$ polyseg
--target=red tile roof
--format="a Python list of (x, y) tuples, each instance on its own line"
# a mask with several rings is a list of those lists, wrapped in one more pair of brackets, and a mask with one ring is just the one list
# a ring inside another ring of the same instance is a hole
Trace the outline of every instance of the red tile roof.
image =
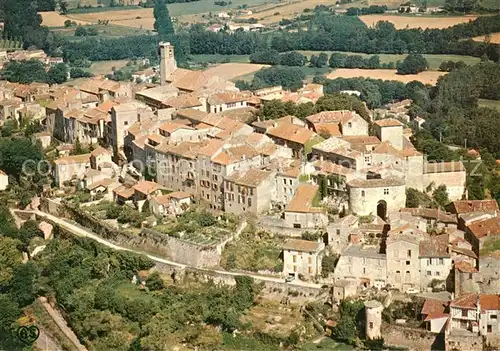
[(401, 122), (395, 119), (391, 118), (386, 118), (388, 119), (384, 119), (375, 121), (375, 124), (379, 126), (380, 127), (402, 127), (403, 125)]
[(498, 294), (482, 294), (479, 296), (480, 300), (480, 306), (482, 311), (489, 310), (500, 310), (500, 295)]
[(492, 212), (499, 211), (498, 204), (496, 200), (461, 200), (459, 201), (455, 201), (451, 204), (450, 209), (451, 207), (452, 212), (459, 214), (463, 213), (480, 212)]
[(320, 247), (320, 244), (316, 242), (312, 241), (295, 239), (288, 239), (283, 246), (284, 251), (285, 250), (289, 250), (302, 251), (313, 252), (317, 251)]
[(469, 231), (477, 238), (479, 239), (487, 236), (500, 235), (500, 217), (497, 217), (489, 219), (475, 222), (471, 223), (468, 227)]
[(450, 306), (455, 307), (462, 308), (473, 309), (477, 308), (478, 298), (476, 294), (468, 294), (470, 295), (465, 295), (460, 297), (456, 299), (450, 303)]
[(446, 317), (450, 314), (446, 313), (445, 313), (448, 305), (449, 303), (448, 302), (432, 299), (426, 299), (422, 308), (421, 313), (423, 315), (425, 315), (425, 321), (433, 319)]
[(464, 273), (478, 273), (478, 271), (473, 265), (466, 261), (457, 261), (459, 262), (455, 262), (455, 268), (461, 272)]
[(322, 209), (318, 207), (313, 207), (313, 200), (318, 190), (318, 186), (311, 184), (304, 184), (299, 185), (294, 196), (290, 202), (287, 206), (285, 210), (287, 212), (301, 212), (305, 213), (314, 212), (322, 212)]

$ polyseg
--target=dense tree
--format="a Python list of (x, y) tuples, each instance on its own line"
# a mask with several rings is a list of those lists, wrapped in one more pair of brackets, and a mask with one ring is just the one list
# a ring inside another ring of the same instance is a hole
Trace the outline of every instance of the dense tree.
[(15, 301), (21, 306), (25, 306), (33, 302), (35, 298), (35, 284), (38, 277), (38, 271), (34, 263), (30, 262), (17, 266), (13, 273), (13, 277), (10, 283), (10, 293), (14, 301)]
[(310, 66), (320, 68), (326, 66), (328, 62), (328, 56), (327, 54), (322, 52), (317, 57), (316, 55), (312, 55), (310, 58)]
[(284, 66), (303, 66), (305, 65), (307, 60), (305, 56), (297, 52), (288, 52), (290, 53), (285, 53), (280, 55), (280, 64)]
[(250, 56), (250, 62), (253, 63), (261, 64), (278, 65), (280, 64), (280, 56), (278, 52), (274, 50), (267, 50), (265, 51), (260, 51), (256, 52), (251, 55)]
[(167, 38), (175, 33), (173, 25), (170, 17), (168, 8), (164, 0), (155, 0), (154, 9), (153, 13), (155, 19), (154, 28), (158, 34), (162, 38)]
[(66, 64), (62, 63), (59, 63), (51, 67), (47, 73), (47, 82), (50, 84), (60, 84), (66, 81), (68, 77), (68, 68)]
[(415, 74), (419, 73), (428, 69), (428, 63), (426, 59), (420, 54), (409, 54), (397, 67), (397, 73), (402, 75), (411, 74)]
[(439, 204), (441, 208), (444, 208), (450, 202), (448, 196), (446, 185), (440, 185), (434, 190), (433, 194), (434, 200)]
[(266, 86), (274, 86), (281, 85), (285, 89), (295, 91), (303, 86), (303, 80), (305, 79), (305, 75), (301, 69), (297, 67), (293, 67), (273, 66), (275, 67), (266, 68), (262, 69), (255, 74), (255, 79), (260, 80)]
[(2, 72), (5, 79), (12, 82), (27, 84), (34, 82), (47, 82), (47, 74), (44, 66), (40, 61), (35, 59), (30, 60), (17, 62), (18, 61), (12, 61), (6, 64)]

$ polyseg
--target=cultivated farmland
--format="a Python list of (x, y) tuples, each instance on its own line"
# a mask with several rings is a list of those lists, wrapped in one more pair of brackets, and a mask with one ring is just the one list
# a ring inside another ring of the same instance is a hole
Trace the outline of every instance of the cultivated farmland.
[(375, 24), (380, 21), (387, 21), (393, 23), (396, 29), (413, 28), (423, 28), (421, 29), (432, 28), (441, 29), (450, 27), (462, 23), (466, 23), (475, 20), (478, 16), (461, 16), (455, 17), (447, 16), (443, 17), (437, 16), (412, 16), (390, 15), (383, 14), (385, 15), (366, 15), (358, 17), (369, 27), (376, 25)]
[(490, 43), (499, 44), (500, 44), (500, 33), (492, 33), (492, 34), (485, 36), (474, 37), (473, 40), (482, 42), (489, 41)]
[[(52, 11), (48, 12), (40, 12), (39, 14), (41, 15), (42, 19), (42, 24), (43, 26), (52, 27), (62, 27), (64, 26), (64, 22), (69, 19), (67, 16), (62, 15), (59, 13), (55, 11)], [(91, 23), (82, 19), (72, 19), (74, 18), (70, 19), (78, 24), (88, 24)]]
[(356, 78), (358, 77), (387, 80), (394, 80), (406, 83), (416, 80), (426, 84), (436, 84), (439, 77), (446, 74), (445, 72), (426, 71), (415, 75), (398, 75), (395, 70), (379, 69), (337, 69), (327, 75), (327, 78), (333, 79), (338, 78)]
[(268, 67), (268, 65), (253, 64), (245, 63), (225, 63), (220, 65), (212, 67), (207, 70), (208, 73), (222, 77), (229, 80), (254, 73), (264, 67)]

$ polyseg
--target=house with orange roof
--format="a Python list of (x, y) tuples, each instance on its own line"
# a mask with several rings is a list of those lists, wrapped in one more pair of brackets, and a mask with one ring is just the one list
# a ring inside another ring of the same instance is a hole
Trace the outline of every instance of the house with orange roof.
[(297, 188), (295, 194), (286, 207), (284, 213), (285, 224), (290, 228), (315, 229), (326, 227), (328, 223), (328, 218), (324, 209), (319, 207), (318, 198), (318, 194), (319, 186), (312, 184), (302, 183)]
[(309, 127), (314, 130), (319, 134), (322, 128), (333, 133), (329, 136), (364, 136), (368, 135), (368, 122), (361, 117), (360, 115), (353, 111), (343, 110), (337, 111), (325, 111), (306, 117), (307, 122)]
[(374, 122), (374, 128), (375, 134), (382, 142), (386, 141), (390, 142), (393, 147), (398, 150), (403, 150), (403, 130), (404, 126), (401, 122), (396, 119), (390, 118), (384, 119), (378, 120)]
[(454, 290), (455, 296), (459, 297), (464, 295), (478, 293), (480, 290), (478, 283), (479, 279), (479, 272), (475, 265), (463, 260), (461, 261), (455, 261), (454, 266)]
[(294, 159), (295, 158), (299, 158), (307, 152), (310, 152), (310, 148), (314, 143), (318, 143), (323, 140), (314, 132), (306, 128), (293, 123), (285, 123), (274, 124), (273, 127), (267, 130), (267, 134), (275, 143), (292, 149)]
[(142, 211), (143, 206), (146, 201), (151, 199), (152, 196), (156, 196), (161, 194), (162, 187), (157, 183), (151, 181), (141, 180), (131, 187), (134, 191), (133, 200), (139, 211)]
[(247, 101), (250, 97), (250, 94), (246, 94), (239, 92), (230, 91), (228, 92), (223, 92), (210, 95), (207, 100), (207, 112), (212, 113), (220, 113), (227, 110), (242, 108), (247, 107)]
[(487, 219), (476, 221), (467, 226), (465, 235), (467, 240), (472, 244), (473, 250), (478, 256), (484, 244), (487, 240), (500, 239), (500, 217), (495, 217)]
[(426, 299), (422, 307), (421, 312), (422, 317), (425, 324), (426, 329), (431, 332), (439, 334), (444, 333), (449, 317), (449, 301), (445, 301), (433, 299)]
[(190, 206), (192, 202), (191, 195), (185, 192), (180, 191), (176, 191), (165, 195), (152, 196), (149, 201), (149, 205), (152, 213), (158, 216), (175, 216), (183, 213)]
[(99, 169), (100, 165), (103, 163), (112, 163), (112, 156), (111, 152), (104, 148), (100, 146), (99, 146), (91, 152), (90, 160), (92, 169)]

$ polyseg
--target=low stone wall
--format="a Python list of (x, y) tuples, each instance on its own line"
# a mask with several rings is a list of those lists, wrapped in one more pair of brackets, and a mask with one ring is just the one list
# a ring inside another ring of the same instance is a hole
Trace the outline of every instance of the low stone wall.
[(166, 234), (150, 229), (143, 229), (139, 235), (133, 235), (119, 230), (111, 226), (88, 213), (78, 208), (62, 203), (56, 206), (54, 201), (45, 198), (41, 205), (42, 210), (46, 210), (51, 214), (72, 219), (77, 223), (105, 239), (110, 241), (117, 245), (140, 250), (155, 255), (160, 255), (179, 263), (199, 267), (214, 267), (219, 266), (221, 258), (222, 251), (225, 245), (241, 232), (247, 223), (244, 222), (235, 230), (233, 234), (226, 237), (218, 243), (209, 245), (201, 245), (170, 236)]
[(390, 325), (384, 324), (382, 328), (382, 336), (386, 344), (393, 346), (404, 347), (412, 351), (444, 350), (444, 335), (435, 334), (425, 330), (394, 325)]
[[(292, 285), (284, 281), (277, 281), (261, 280), (254, 278), (257, 283), (264, 282), (264, 291), (266, 298), (273, 299), (295, 303), (301, 303), (305, 301), (311, 301), (311, 299), (322, 299), (324, 294), (324, 300), (326, 301), (328, 297), (328, 291), (318, 287), (302, 286)], [(187, 267), (183, 269), (166, 264), (158, 263), (154, 266), (154, 270), (174, 276), (176, 280), (189, 279), (204, 281), (212, 280), (216, 284), (222, 284), (232, 286), (236, 284), (235, 279), (236, 275), (248, 275), (244, 271), (239, 274), (232, 274), (228, 272), (217, 271)]]
[(257, 229), (285, 236), (294, 237), (301, 237), (302, 233), (307, 231), (314, 232), (321, 228), (298, 228), (288, 227), (284, 225), (284, 220), (279, 218), (263, 217), (258, 221), (256, 225)]
[(483, 340), (481, 336), (477, 335), (469, 335), (453, 332), (446, 336), (446, 350), (471, 351), (479, 351), (483, 350)]

